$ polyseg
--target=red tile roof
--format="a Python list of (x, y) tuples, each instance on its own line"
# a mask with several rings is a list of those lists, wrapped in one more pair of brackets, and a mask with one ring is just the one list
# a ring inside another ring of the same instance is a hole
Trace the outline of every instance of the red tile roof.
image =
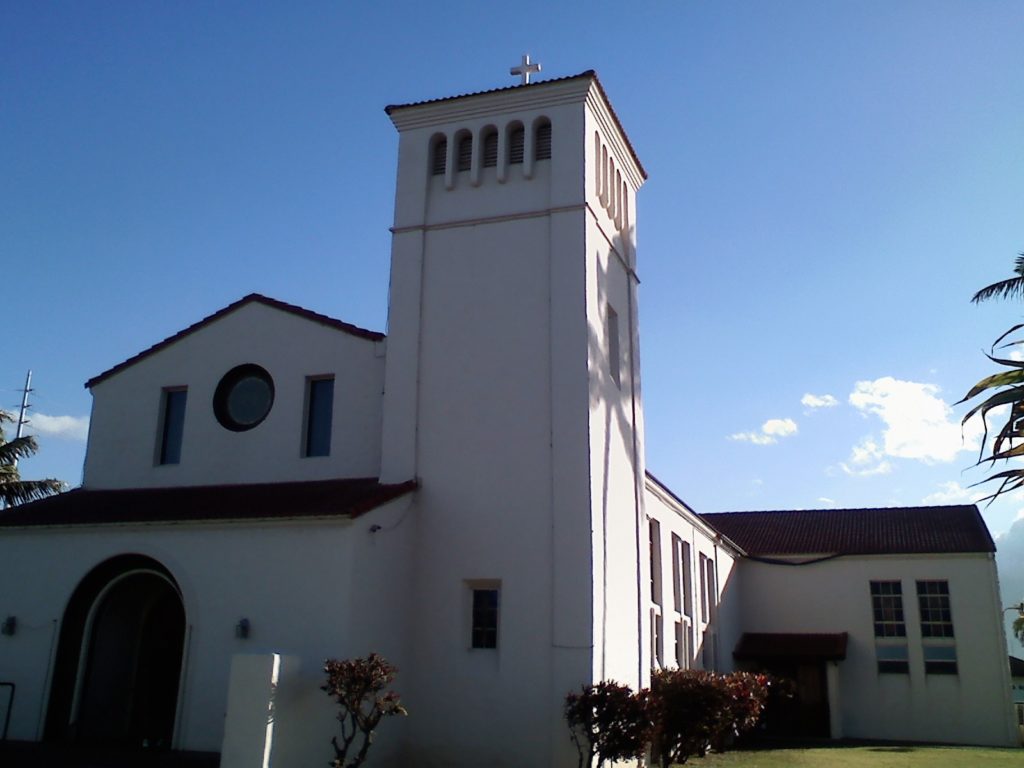
[(415, 480), (399, 484), (381, 485), (374, 477), (318, 481), (114, 490), (96, 490), (81, 488), (0, 512), (0, 527), (88, 525), (127, 523), (186, 522), (228, 520), (274, 520), (310, 517), (356, 517), (417, 488)]
[(444, 97), (402, 104), (393, 104), (385, 107), (385, 112), (389, 115), (398, 110), (477, 96), (506, 92), (527, 88), (536, 88), (576, 79), (585, 78), (592, 79), (609, 109), (610, 114), (623, 138), (642, 176), (646, 180), (648, 175), (631, 143), (613, 106), (595, 70), (587, 70), (579, 74), (545, 80), (527, 84), (521, 84), (475, 92)]
[(324, 315), (256, 293), (252, 293), (223, 308), (92, 378), (85, 383), (85, 388), (90, 388), (101, 381), (197, 331), (241, 307), (251, 303), (259, 303), (347, 333), (359, 337), (376, 341), (386, 338), (385, 334), (364, 329), (337, 319)]
[(920, 507), (743, 512), (704, 514), (699, 516), (707, 523), (734, 541), (751, 556), (781, 555), (838, 554), (848, 555), (938, 553), (995, 552), (995, 545), (976, 505)]
[(816, 659), (836, 661), (845, 659), (849, 634), (844, 633), (744, 633), (732, 654), (738, 660), (753, 660), (762, 661), (774, 659)]

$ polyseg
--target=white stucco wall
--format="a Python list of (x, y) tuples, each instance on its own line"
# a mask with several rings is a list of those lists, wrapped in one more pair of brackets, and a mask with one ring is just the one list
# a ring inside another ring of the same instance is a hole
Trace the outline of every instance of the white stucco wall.
[[(379, 468), (384, 345), (253, 301), (92, 386), (94, 399), (83, 485), (92, 488), (119, 488), (288, 481), (377, 476)], [(220, 379), (233, 367), (250, 362), (264, 367), (274, 380), (275, 396), (272, 409), (264, 421), (251, 430), (235, 433), (218, 424), (213, 412), (213, 396)], [(307, 377), (330, 374), (335, 377), (331, 450), (327, 457), (303, 457), (303, 432)], [(181, 460), (179, 464), (159, 465), (158, 454), (161, 395), (164, 387), (188, 387)]]
[[(645, 485), (646, 515), (659, 522), (662, 601), (660, 608), (664, 630), (664, 667), (676, 667), (675, 629), (676, 621), (690, 626), (692, 640), (690, 658), (681, 666), (723, 672), (732, 671), (734, 665), (731, 652), (740, 634), (739, 598), (735, 576), (738, 553), (733, 547), (662, 486), (649, 477)], [(692, 618), (685, 617), (683, 563), (679, 567), (680, 593), (680, 611), (674, 603), (673, 535), (690, 544), (690, 596), (692, 603)], [(701, 554), (715, 564), (717, 606), (704, 614), (701, 601)], [(653, 607), (650, 588), (645, 591), (646, 605)], [(651, 645), (651, 635), (647, 634), (647, 648)]]
[[(352, 522), (317, 520), (265, 523), (100, 526), (88, 528), (7, 529), (0, 532), (0, 613), (19, 617), (18, 634), (0, 639), (0, 679), (17, 683), (9, 737), (18, 740), (39, 740), (45, 718), (53, 651), (67, 601), (83, 577), (98, 564), (120, 554), (144, 554), (164, 565), (178, 583), (185, 608), (187, 629), (174, 745), (181, 750), (217, 751), (221, 750), (231, 662), (234, 654), (282, 654), (290, 658), (278, 703), (274, 750), (281, 764), (301, 768), (324, 765), (332, 755), (329, 740), (336, 726), (332, 705), (320, 688), (324, 658), (362, 656), (376, 650), (403, 669), (409, 663), (409, 586), (413, 523), (408, 495)], [(407, 725), (402, 718), (385, 724), (374, 752), (401, 765)], [(233, 625), (244, 616), (251, 621), (250, 638), (236, 639)], [(394, 687), (402, 692), (405, 679), (401, 673)]]
[[(1017, 737), (1011, 719), (1010, 686), (993, 558), (987, 554), (844, 557), (801, 567), (773, 565), (743, 559), (739, 565), (739, 600), (743, 631), (774, 633), (849, 632), (847, 658), (837, 664), (842, 733), (846, 737), (1015, 746)], [(959, 670), (957, 675), (925, 675), (916, 587), (917, 580), (948, 580)], [(910, 665), (910, 674), (878, 674), (869, 582), (873, 580), (901, 580)]]

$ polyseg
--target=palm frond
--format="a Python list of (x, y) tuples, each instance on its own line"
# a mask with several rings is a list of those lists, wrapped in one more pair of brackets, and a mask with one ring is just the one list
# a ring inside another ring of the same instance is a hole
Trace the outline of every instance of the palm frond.
[(21, 480), (10, 482), (0, 482), (0, 500), (5, 508), (37, 500), (64, 491), (66, 485), (62, 482), (54, 479), (46, 479), (42, 480)]

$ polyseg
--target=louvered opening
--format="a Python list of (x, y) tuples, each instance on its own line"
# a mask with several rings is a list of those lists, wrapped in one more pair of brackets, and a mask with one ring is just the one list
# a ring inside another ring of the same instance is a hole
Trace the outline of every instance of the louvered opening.
[(447, 147), (447, 139), (440, 139), (435, 143), (432, 158), (432, 175), (444, 175), (446, 167)]
[(551, 149), (552, 127), (548, 121), (537, 126), (535, 138), (535, 160), (543, 160), (551, 158)]
[(484, 137), (483, 144), (483, 167), (496, 167), (498, 155), (498, 136), (497, 131), (491, 131)]
[(472, 137), (469, 135), (464, 135), (459, 141), (458, 146), (457, 171), (466, 171), (470, 170), (472, 162)]
[(509, 164), (522, 164), (524, 160), (525, 130), (521, 125), (512, 129), (509, 139)]

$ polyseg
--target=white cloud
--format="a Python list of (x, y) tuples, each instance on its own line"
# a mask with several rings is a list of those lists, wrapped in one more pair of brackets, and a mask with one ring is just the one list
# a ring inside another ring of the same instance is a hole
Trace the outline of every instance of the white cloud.
[(836, 500), (826, 497), (818, 497), (816, 502), (827, 505), (832, 506), (836, 505)]
[(892, 464), (888, 461), (881, 461), (874, 465), (862, 468), (855, 466), (852, 467), (845, 462), (841, 462), (840, 466), (845, 473), (854, 477), (867, 477), (888, 474), (892, 471)]
[(892, 377), (885, 377), (874, 380), (857, 382), (848, 402), (866, 416), (875, 415), (884, 423), (881, 441), (881, 453), (889, 457), (913, 459), (929, 464), (953, 461), (962, 450), (977, 449), (981, 428), (980, 422), (972, 420), (963, 434), (958, 420), (949, 405), (938, 396), (940, 389), (932, 384), (899, 380)]
[(89, 422), (89, 417), (77, 417), (65, 415), (53, 416), (41, 413), (32, 412), (28, 422), (28, 431), (37, 435), (84, 442), (87, 438)]
[(850, 457), (847, 462), (842, 462), (838, 465), (848, 475), (856, 477), (866, 477), (891, 473), (892, 465), (885, 457), (884, 453), (872, 437), (868, 436), (852, 447)]
[(806, 393), (801, 399), (801, 404), (811, 409), (824, 408), (830, 408), (838, 405), (838, 401), (832, 394), (827, 394), (819, 396), (814, 394)]
[(934, 505), (964, 503), (973, 503), (986, 495), (984, 490), (965, 488), (955, 481), (951, 481), (940, 484), (940, 489), (924, 497), (920, 503), (927, 505)]
[(796, 422), (788, 418), (783, 419), (769, 419), (762, 424), (759, 432), (749, 432), (735, 433), (728, 436), (730, 440), (748, 442), (757, 445), (766, 445), (775, 444), (779, 438), (790, 436), (798, 432), (798, 427)]

